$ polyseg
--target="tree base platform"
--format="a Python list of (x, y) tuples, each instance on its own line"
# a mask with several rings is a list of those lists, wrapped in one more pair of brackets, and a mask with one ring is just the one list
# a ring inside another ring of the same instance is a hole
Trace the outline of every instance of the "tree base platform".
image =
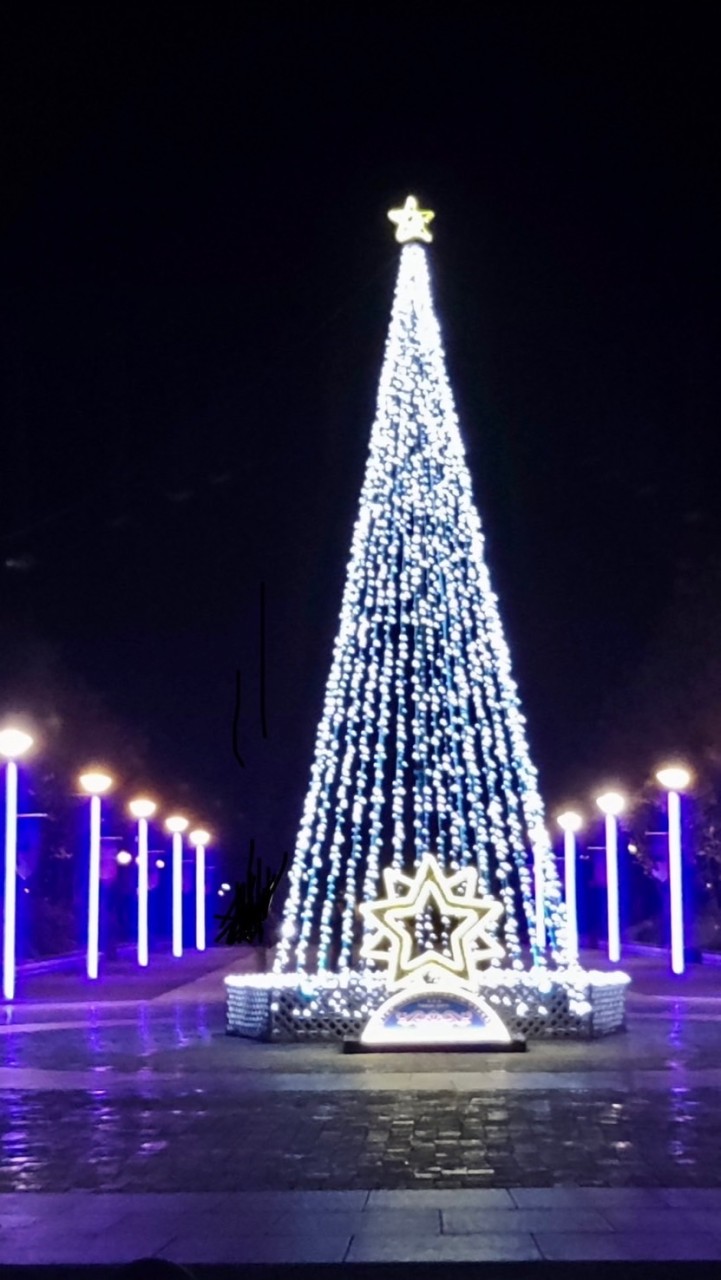
[[(256, 1040), (279, 1042), (359, 1041), (369, 1017), (387, 999), (388, 991), (383, 973), (346, 971), (342, 973), (303, 974), (285, 973), (231, 975), (225, 978), (227, 1007), (226, 1033)], [(630, 977), (622, 972), (585, 971), (576, 965), (565, 969), (491, 969), (480, 974), (476, 991), (502, 1019), (511, 1039), (593, 1039), (622, 1029), (625, 1025), (625, 996)]]

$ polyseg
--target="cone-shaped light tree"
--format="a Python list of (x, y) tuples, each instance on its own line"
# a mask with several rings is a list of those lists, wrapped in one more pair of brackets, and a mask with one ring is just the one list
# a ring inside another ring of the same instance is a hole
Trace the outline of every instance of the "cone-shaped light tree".
[[(449, 871), (471, 865), (478, 869), (479, 888), (503, 904), (496, 934), (505, 954), (490, 963), (522, 968), (566, 961), (564, 908), (505, 637), (484, 557), (484, 546), (432, 300), (426, 247), (431, 216), (410, 196), (403, 209), (391, 211), (401, 249), (397, 284), (340, 617), (306, 799), (289, 878), (276, 970), (310, 972), (365, 967), (358, 954), (366, 926), (358, 905), (383, 895), (382, 868), (411, 869), (429, 852)], [(417, 928), (435, 931), (442, 948), (448, 922), (426, 919)]]

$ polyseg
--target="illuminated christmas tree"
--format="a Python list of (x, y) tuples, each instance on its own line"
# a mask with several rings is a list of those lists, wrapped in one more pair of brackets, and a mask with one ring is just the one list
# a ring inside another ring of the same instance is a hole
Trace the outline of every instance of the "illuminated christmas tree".
[[(519, 968), (564, 962), (564, 914), (560, 889), (502, 625), (484, 558), (484, 546), (433, 306), (426, 248), (432, 216), (409, 197), (403, 209), (390, 212), (401, 250), (397, 284), (340, 617), (306, 799), (289, 878), (276, 971), (317, 972), (363, 968), (373, 963), (359, 951), (373, 925), (359, 907), (383, 896), (383, 868), (409, 872), (431, 853), (448, 873), (475, 867), (479, 890), (502, 905), (495, 928), (499, 946), (488, 964)], [(416, 924), (419, 946), (448, 949), (449, 921), (429, 911)]]

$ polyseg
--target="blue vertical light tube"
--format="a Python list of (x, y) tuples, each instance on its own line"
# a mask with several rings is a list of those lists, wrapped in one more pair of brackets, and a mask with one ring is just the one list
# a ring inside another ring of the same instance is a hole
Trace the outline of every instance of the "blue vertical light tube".
[(196, 855), (196, 949), (203, 952), (206, 948), (205, 905), (205, 848), (199, 843), (195, 849)]
[(174, 957), (181, 957), (183, 952), (182, 928), (183, 924), (182, 915), (182, 833), (174, 832), (172, 838), (172, 953)]
[(575, 833), (571, 830), (565, 830), (564, 835), (564, 865), (565, 897), (567, 921), (567, 942), (569, 961), (574, 964), (578, 959), (577, 889), (576, 884), (576, 846)]
[(87, 955), (86, 968), (88, 979), (98, 979), (99, 933), (100, 854), (101, 818), (101, 795), (95, 794), (90, 796), (90, 847), (89, 870), (88, 919)]
[(138, 964), (143, 967), (148, 966), (148, 819), (140, 817), (138, 821), (138, 929), (137, 952)]
[(613, 963), (617, 963), (620, 959), (619, 887), (618, 878), (618, 827), (615, 815), (608, 813), (605, 819), (606, 851), (608, 940), (608, 958)]
[(18, 773), (17, 766), (14, 760), (8, 760), (6, 767), (5, 861), (3, 973), (3, 995), (6, 1000), (13, 1000), (15, 993), (16, 944), (16, 887), (17, 865), (17, 807)]
[(671, 964), (672, 972), (679, 975), (685, 972), (684, 939), (682, 859), (680, 794), (673, 790), (668, 790), (668, 830), (669, 864), (670, 919), (671, 929)]
[(546, 951), (545, 905), (544, 870), (542, 858), (535, 851), (534, 856), (535, 900), (536, 924), (535, 933), (537, 946), (542, 955)]

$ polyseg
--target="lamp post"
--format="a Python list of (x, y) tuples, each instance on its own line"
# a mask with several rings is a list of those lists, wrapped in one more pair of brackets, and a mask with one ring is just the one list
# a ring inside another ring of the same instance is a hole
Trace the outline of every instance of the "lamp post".
[(33, 745), (33, 738), (28, 734), (14, 727), (7, 727), (0, 732), (0, 754), (6, 761), (5, 873), (4, 900), (3, 993), (5, 1000), (13, 1000), (15, 992), (17, 839), (17, 803), (18, 781), (17, 759), (23, 756)]
[(182, 837), (189, 824), (187, 819), (178, 815), (169, 817), (166, 821), (166, 827), (172, 834), (172, 953), (174, 957), (182, 956), (183, 947), (182, 942)]
[(196, 829), (190, 833), (188, 838), (196, 853), (196, 950), (201, 951), (206, 950), (205, 891), (205, 849), (210, 840), (210, 834), (202, 829)]
[(564, 834), (564, 880), (567, 923), (567, 941), (569, 958), (572, 963), (578, 960), (577, 890), (576, 881), (576, 834), (582, 826), (581, 816), (573, 811), (566, 811), (558, 816), (557, 821)]
[(90, 797), (90, 839), (89, 862), (88, 924), (86, 969), (88, 978), (97, 980), (98, 974), (100, 867), (101, 814), (101, 795), (108, 791), (112, 784), (112, 777), (100, 771), (89, 771), (79, 776), (79, 781), (82, 788)]
[(132, 815), (138, 820), (138, 932), (137, 951), (138, 965), (145, 967), (148, 963), (148, 819), (155, 813), (157, 806), (154, 801), (144, 798), (138, 798), (130, 803), (129, 808)]
[(533, 854), (534, 887), (535, 907), (535, 936), (536, 946), (539, 952), (543, 953), (546, 949), (545, 898), (544, 861), (547, 855), (546, 851), (548, 839), (545, 828), (541, 826), (534, 829), (531, 833), (531, 839)]
[(625, 798), (618, 793), (610, 791), (599, 796), (596, 801), (598, 807), (605, 816), (608, 940), (608, 957), (611, 962), (616, 963), (620, 960), (619, 886), (618, 881), (618, 829), (617, 818), (626, 806)]
[(668, 766), (656, 772), (656, 779), (667, 792), (668, 822), (669, 879), (671, 939), (671, 967), (674, 974), (682, 974), (685, 968), (684, 941), (683, 896), (680, 792), (687, 788), (691, 780), (691, 773), (682, 766)]

